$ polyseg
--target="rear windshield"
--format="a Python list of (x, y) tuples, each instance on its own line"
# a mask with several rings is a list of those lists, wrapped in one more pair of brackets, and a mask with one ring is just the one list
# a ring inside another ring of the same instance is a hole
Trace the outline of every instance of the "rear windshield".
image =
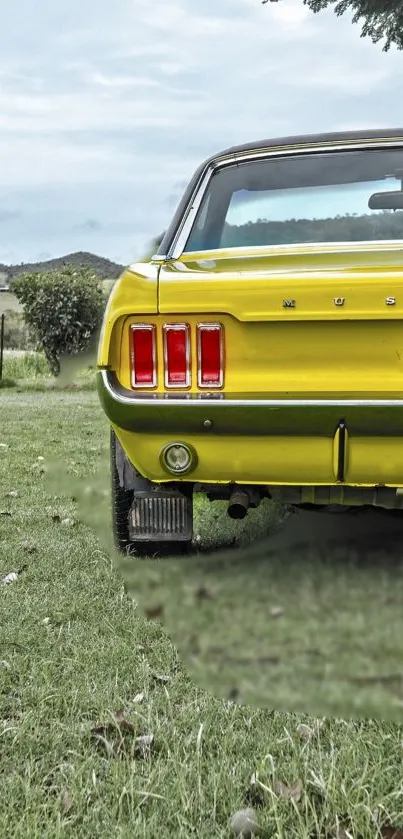
[(185, 247), (185, 252), (247, 246), (263, 246), (307, 243), (388, 240), (403, 240), (403, 149), (337, 152), (305, 154), (230, 165), (217, 171), (211, 178)]

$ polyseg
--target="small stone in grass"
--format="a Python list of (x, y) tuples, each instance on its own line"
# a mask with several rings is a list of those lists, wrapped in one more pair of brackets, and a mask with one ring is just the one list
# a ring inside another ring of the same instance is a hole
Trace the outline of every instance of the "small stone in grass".
[(70, 793), (67, 789), (63, 789), (61, 793), (60, 800), (60, 804), (61, 808), (65, 813), (69, 813), (72, 808), (73, 804), (72, 797)]
[(9, 573), (2, 577), (0, 581), (2, 585), (6, 585), (14, 582), (17, 581), (18, 577), (18, 573), (16, 572), (9, 572)]
[(135, 750), (136, 754), (140, 757), (145, 757), (149, 754), (154, 738), (154, 734), (145, 734), (147, 735), (142, 735), (135, 738)]
[(152, 673), (152, 677), (155, 681), (163, 683), (168, 683), (171, 679), (170, 675), (161, 674), (157, 673)]
[(284, 608), (280, 606), (273, 606), (275, 607), (270, 608), (270, 615), (272, 618), (276, 618), (281, 617), (284, 613)]
[(289, 786), (286, 784), (278, 780), (275, 780), (273, 786), (274, 791), (279, 797), (287, 799), (292, 800), (296, 803), (300, 802), (303, 787), (301, 781), (297, 781), (293, 786)]
[(305, 724), (301, 724), (297, 726), (297, 731), (301, 739), (309, 742), (312, 738), (314, 735), (314, 729), (309, 726)]
[(238, 811), (232, 816), (230, 824), (232, 831), (237, 839), (250, 839), (254, 836), (258, 837), (260, 829), (255, 811), (251, 808), (247, 808)]

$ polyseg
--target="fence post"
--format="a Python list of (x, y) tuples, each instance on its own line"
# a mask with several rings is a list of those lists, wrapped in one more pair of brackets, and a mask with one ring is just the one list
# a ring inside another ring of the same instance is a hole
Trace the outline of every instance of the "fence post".
[(4, 340), (4, 332), (5, 314), (3, 313), (0, 320), (0, 381), (2, 380), (3, 370), (3, 362)]

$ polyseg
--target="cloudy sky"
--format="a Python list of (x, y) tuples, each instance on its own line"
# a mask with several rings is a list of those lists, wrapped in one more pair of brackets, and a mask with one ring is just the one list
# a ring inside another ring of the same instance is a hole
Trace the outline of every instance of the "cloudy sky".
[(403, 52), (383, 53), (380, 46), (360, 37), (360, 28), (328, 11), (315, 16), (296, 0), (264, 5), (258, 0), (49, 0), (15, 0), (2, 6), (0, 36), (0, 262), (13, 263), (63, 255), (76, 250), (89, 250), (126, 264), (137, 258), (151, 237), (164, 229), (192, 172), (205, 157), (232, 144), (283, 134), (399, 125), (403, 85)]

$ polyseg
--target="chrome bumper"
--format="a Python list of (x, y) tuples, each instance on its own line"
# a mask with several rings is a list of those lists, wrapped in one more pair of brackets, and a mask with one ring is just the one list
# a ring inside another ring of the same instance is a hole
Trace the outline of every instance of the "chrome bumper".
[(113, 372), (102, 370), (97, 372), (97, 386), (100, 400), (106, 415), (111, 423), (125, 430), (145, 433), (188, 434), (212, 433), (216, 435), (246, 436), (267, 435), (332, 435), (341, 419), (348, 424), (349, 434), (371, 436), (403, 436), (403, 392), (400, 398), (334, 398), (334, 394), (313, 399), (308, 399), (285, 393), (282, 398), (249, 394), (197, 393), (177, 394), (137, 393), (122, 387)]

